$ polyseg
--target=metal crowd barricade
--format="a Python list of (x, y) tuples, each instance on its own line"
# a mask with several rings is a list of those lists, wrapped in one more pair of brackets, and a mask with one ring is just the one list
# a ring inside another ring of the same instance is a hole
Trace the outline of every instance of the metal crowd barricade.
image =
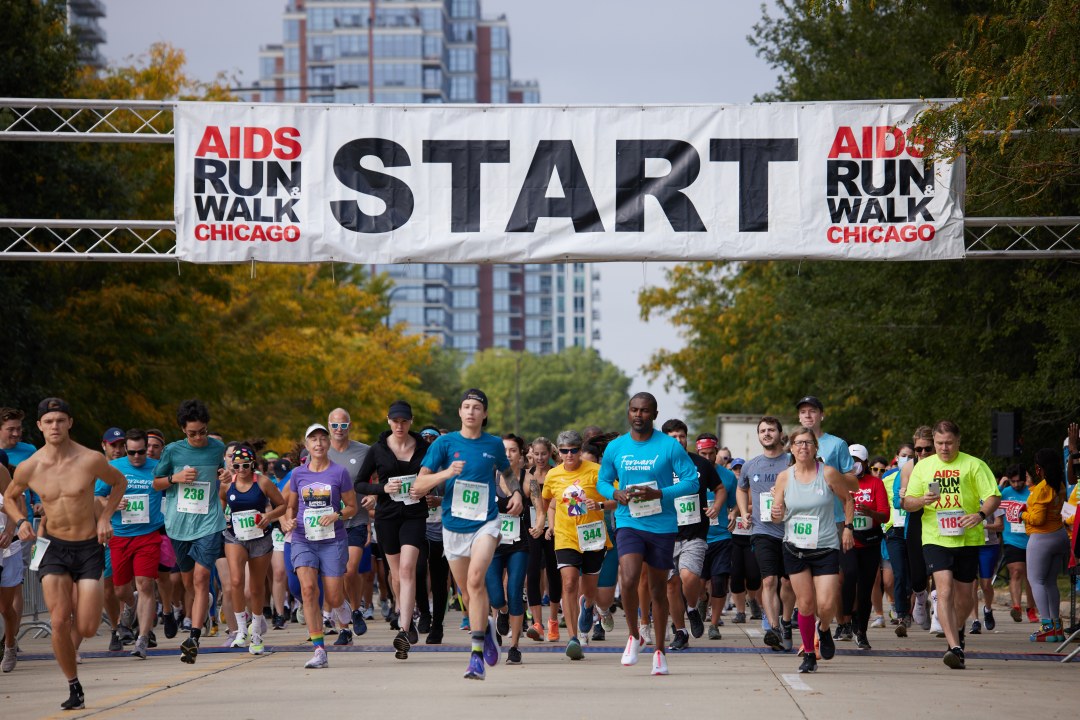
[(30, 633), (36, 638), (51, 636), (52, 630), (39, 576), (37, 572), (28, 569), (22, 586), (23, 608), (21, 623), (16, 639), (20, 639)]

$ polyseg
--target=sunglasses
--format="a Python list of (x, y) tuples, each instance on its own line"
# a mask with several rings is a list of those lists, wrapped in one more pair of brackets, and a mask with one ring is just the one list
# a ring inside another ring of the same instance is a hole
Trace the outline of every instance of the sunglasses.
[(934, 451), (933, 446), (915, 446), (914, 449), (916, 453), (930, 453)]
[(349, 422), (333, 423), (332, 421), (329, 425), (332, 430), (345, 430), (349, 428), (350, 424)]
[(814, 444), (812, 441), (804, 440), (799, 441), (792, 442), (792, 446), (801, 447), (811, 446)]
[(581, 452), (581, 448), (559, 448), (560, 454), (578, 454)]
[(135, 456), (148, 454), (146, 449), (142, 449), (140, 450), (127, 450), (127, 456)]
[(879, 474), (884, 472), (887, 468), (885, 467), (878, 466), (874, 466), (869, 469)]
[(189, 431), (185, 431), (185, 435), (190, 438), (208, 436), (209, 432), (207, 428), (204, 428), (200, 430)]
[(247, 470), (253, 468), (253, 463), (247, 462), (242, 463), (232, 463), (232, 470)]

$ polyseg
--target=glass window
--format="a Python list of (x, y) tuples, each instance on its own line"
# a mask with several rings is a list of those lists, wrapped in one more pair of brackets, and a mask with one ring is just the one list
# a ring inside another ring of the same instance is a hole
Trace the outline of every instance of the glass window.
[(525, 332), (527, 337), (536, 337), (540, 335), (540, 320), (533, 318), (527, 318), (525, 322)]
[(332, 61), (335, 57), (335, 39), (332, 37), (312, 37), (308, 45), (309, 51), (308, 59), (314, 62), (327, 62)]
[(336, 36), (338, 48), (338, 54), (342, 57), (366, 57), (368, 53), (368, 39), (366, 35), (358, 34), (344, 34)]
[(580, 316), (574, 318), (574, 331), (576, 334), (580, 334), (584, 333), (585, 327), (585, 318)]
[(443, 37), (436, 35), (426, 35), (423, 39), (423, 57), (428, 58), (441, 58), (443, 54)]
[(475, 331), (478, 327), (478, 315), (475, 313), (453, 313), (453, 329), (456, 331)]
[(509, 102), (508, 87), (505, 82), (493, 82), (491, 88), (491, 102), (495, 104), (505, 104)]
[(438, 68), (424, 68), (423, 89), (428, 90), (441, 90), (443, 79), (442, 70)]
[(262, 57), (260, 60), (260, 80), (272, 79), (276, 71), (276, 58), (272, 57)]
[(529, 273), (525, 277), (525, 291), (528, 293), (539, 293), (541, 290), (541, 275)]
[(475, 352), (478, 347), (478, 339), (472, 335), (468, 335), (464, 336), (454, 336), (451, 338), (452, 342), (452, 347), (467, 352)]
[(493, 53), (491, 56), (491, 74), (492, 78), (503, 79), (508, 78), (510, 74), (509, 67), (509, 61), (508, 56), (504, 53)]
[(443, 25), (443, 12), (442, 8), (425, 8), (420, 10), (421, 24), (424, 30), (441, 30)]
[(476, 266), (470, 265), (461, 265), (457, 266), (453, 266), (451, 272), (451, 284), (458, 286), (475, 286), (477, 283), (477, 270)]
[(585, 308), (585, 298), (581, 296), (574, 296), (574, 313), (583, 313)]
[(284, 42), (298, 42), (300, 34), (298, 20), (289, 19), (284, 21)]
[(507, 26), (497, 25), (491, 26), (491, 45), (492, 49), (499, 50), (509, 49), (509, 34)]
[(450, 61), (449, 70), (452, 72), (474, 72), (476, 68), (476, 54), (474, 50), (470, 48), (451, 48), (450, 53)]
[(430, 286), (425, 289), (424, 295), (427, 302), (432, 303), (441, 303), (445, 302), (445, 290), (440, 287)]
[(425, 308), (425, 317), (426, 325), (430, 326), (435, 325), (442, 326), (445, 322), (445, 318), (446, 314), (444, 310), (440, 308)]
[(504, 293), (495, 293), (493, 297), (493, 309), (497, 312), (510, 312), (510, 299), (508, 294)]
[(527, 296), (524, 303), (525, 313), (529, 315), (538, 315), (541, 311), (541, 307), (540, 298), (533, 296)]
[(309, 69), (309, 85), (318, 88), (332, 88), (335, 84), (335, 69), (332, 67), (319, 67)]
[(451, 16), (455, 18), (471, 18), (477, 16), (476, 0), (452, 0), (451, 5)]
[(540, 341), (536, 340), (526, 340), (525, 344), (525, 348), (527, 352), (535, 354), (541, 354), (541, 345)]
[(510, 332), (510, 318), (507, 316), (495, 316), (493, 319), (493, 329), (495, 334), (500, 335), (508, 335)]
[(493, 269), (493, 285), (494, 289), (505, 290), (510, 288), (510, 273), (508, 269), (500, 268)]
[(453, 307), (458, 308), (477, 308), (477, 290), (454, 290), (452, 295), (453, 301)]
[(300, 52), (298, 47), (289, 47), (284, 50), (285, 58), (285, 73), (298, 73), (300, 66)]
[[(308, 31), (325, 31), (333, 29), (335, 24), (334, 9), (324, 7), (312, 6), (308, 8), (308, 20), (307, 27)], [(297, 30), (297, 37), (299, 34), (299, 30)]]

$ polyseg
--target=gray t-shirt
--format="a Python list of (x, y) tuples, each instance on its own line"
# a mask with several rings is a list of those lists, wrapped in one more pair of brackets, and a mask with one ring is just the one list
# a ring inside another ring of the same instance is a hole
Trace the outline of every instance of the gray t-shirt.
[(760, 494), (771, 492), (779, 474), (788, 468), (790, 457), (787, 452), (775, 458), (770, 458), (764, 455), (760, 455), (751, 459), (743, 466), (738, 483), (740, 489), (749, 489), (752, 502), (752, 535), (766, 535), (782, 540), (784, 535), (784, 526), (782, 522), (763, 522), (760, 518), (761, 501)]
[[(348, 473), (351, 481), (355, 484), (358, 473), (370, 448), (368, 445), (355, 441), (350, 441), (345, 451), (337, 451), (331, 446), (328, 452), (328, 456), (332, 462), (343, 467)], [(355, 516), (345, 521), (345, 529), (367, 524), (370, 522), (368, 511), (361, 506), (358, 498), (358, 511)]]

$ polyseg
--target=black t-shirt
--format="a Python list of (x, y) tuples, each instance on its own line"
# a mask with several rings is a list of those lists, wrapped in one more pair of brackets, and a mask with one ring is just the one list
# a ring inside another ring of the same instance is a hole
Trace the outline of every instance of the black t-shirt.
[(698, 472), (698, 505), (699, 521), (693, 524), (678, 526), (677, 541), (684, 541), (694, 539), (707, 539), (709, 524), (709, 520), (704, 512), (708, 505), (707, 492), (716, 490), (717, 486), (721, 486), (722, 482), (713, 464), (701, 456), (695, 453), (688, 453)]

